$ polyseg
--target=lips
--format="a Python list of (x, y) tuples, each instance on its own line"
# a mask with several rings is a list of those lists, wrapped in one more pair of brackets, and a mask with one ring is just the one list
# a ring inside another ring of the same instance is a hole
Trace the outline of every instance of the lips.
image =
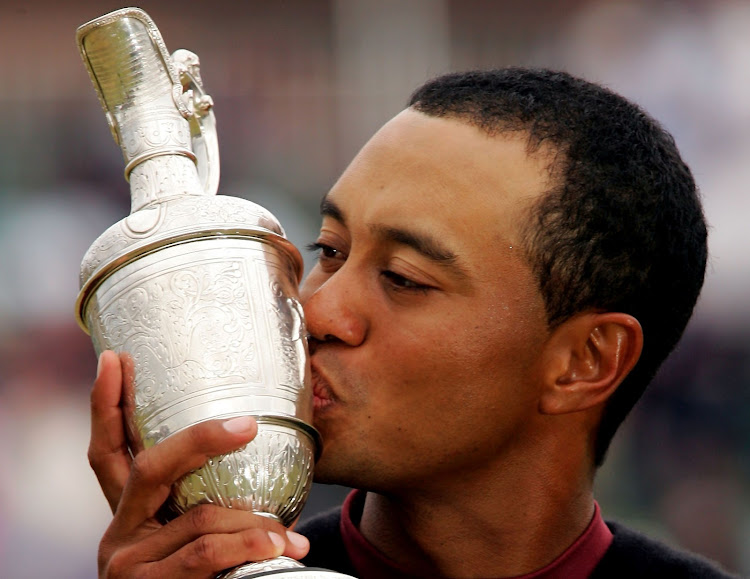
[(334, 397), (330, 385), (327, 380), (320, 371), (314, 361), (311, 363), (311, 382), (313, 391), (314, 403), (314, 411), (318, 412), (331, 405), (334, 403)]

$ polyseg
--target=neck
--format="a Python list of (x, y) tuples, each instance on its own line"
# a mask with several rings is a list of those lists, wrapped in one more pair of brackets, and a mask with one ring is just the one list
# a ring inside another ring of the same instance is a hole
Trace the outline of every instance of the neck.
[(554, 468), (543, 471), (527, 467), (528, 476), (463, 477), (452, 486), (443, 480), (437, 489), (422, 489), (390, 494), (368, 493), (361, 521), (361, 532), (370, 543), (395, 562), (406, 568), (454, 578), (515, 576), (534, 571), (550, 563), (568, 548), (583, 532), (591, 521), (594, 511), (591, 477), (584, 468), (580, 476), (561, 475)]
[(131, 213), (165, 200), (186, 195), (199, 196), (210, 195), (203, 190), (195, 164), (192, 160), (182, 155), (163, 155), (151, 158), (135, 166), (129, 176), (131, 192)]

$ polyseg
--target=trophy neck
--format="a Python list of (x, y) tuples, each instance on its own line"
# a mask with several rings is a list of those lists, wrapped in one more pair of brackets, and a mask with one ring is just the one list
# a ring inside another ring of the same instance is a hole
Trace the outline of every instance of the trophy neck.
[[(218, 149), (213, 142), (213, 117), (208, 113), (212, 102), (199, 85), (198, 61), (196, 55), (180, 50), (176, 62), (168, 53), (158, 30), (148, 16), (140, 9), (123, 9), (91, 21), (78, 29), (79, 47), (105, 112), (114, 137), (121, 149), (125, 160), (125, 177), (131, 184), (131, 213), (176, 196), (214, 194), (218, 183)], [(211, 164), (207, 175), (201, 180), (194, 144), (198, 145), (204, 165)]]
[(206, 192), (201, 184), (196, 166), (192, 159), (178, 154), (172, 155), (160, 155), (146, 160), (133, 167), (129, 175), (131, 195), (131, 213), (179, 196), (213, 196), (214, 192)]

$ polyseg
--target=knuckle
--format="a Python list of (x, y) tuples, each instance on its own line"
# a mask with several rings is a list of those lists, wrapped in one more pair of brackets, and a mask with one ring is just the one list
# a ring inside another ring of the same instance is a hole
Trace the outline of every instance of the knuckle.
[[(251, 529), (242, 533), (242, 543), (246, 553), (252, 556), (264, 555), (269, 542), (268, 536), (266, 531), (261, 529)], [(262, 549), (263, 553), (258, 552)]]
[(197, 529), (203, 529), (201, 530), (212, 528), (216, 523), (218, 519), (217, 509), (209, 505), (198, 505), (190, 510), (189, 513), (192, 525)]
[(141, 452), (134, 457), (131, 466), (131, 477), (134, 481), (147, 482), (154, 478), (153, 467), (153, 461), (151, 460), (149, 452), (147, 450)]
[(203, 535), (193, 542), (192, 556), (187, 556), (185, 563), (188, 568), (202, 568), (216, 559), (219, 549), (214, 536), (210, 535)]
[(99, 559), (99, 568), (104, 571), (101, 575), (108, 578), (114, 579), (128, 576), (128, 567), (132, 564), (126, 550), (119, 549), (110, 553), (100, 550)]
[(92, 441), (88, 448), (87, 453), (87, 457), (90, 467), (95, 471), (105, 464), (108, 454), (101, 449), (96, 446)]

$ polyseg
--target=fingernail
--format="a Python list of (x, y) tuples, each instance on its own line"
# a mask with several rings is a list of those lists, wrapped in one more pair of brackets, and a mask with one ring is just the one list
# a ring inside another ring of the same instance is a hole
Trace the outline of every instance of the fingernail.
[(309, 540), (304, 536), (298, 533), (291, 531), (287, 531), (286, 533), (289, 540), (294, 546), (300, 549), (306, 549), (309, 545)]
[(98, 379), (100, 375), (103, 366), (102, 359), (103, 357), (101, 353), (98, 358), (96, 377)]
[(236, 433), (237, 434), (247, 432), (253, 427), (254, 419), (249, 416), (242, 416), (226, 420), (223, 424), (224, 429), (232, 433)]
[(269, 531), (268, 534), (269, 538), (277, 550), (278, 554), (280, 554), (284, 552), (286, 545), (285, 540), (278, 534), (274, 532)]

